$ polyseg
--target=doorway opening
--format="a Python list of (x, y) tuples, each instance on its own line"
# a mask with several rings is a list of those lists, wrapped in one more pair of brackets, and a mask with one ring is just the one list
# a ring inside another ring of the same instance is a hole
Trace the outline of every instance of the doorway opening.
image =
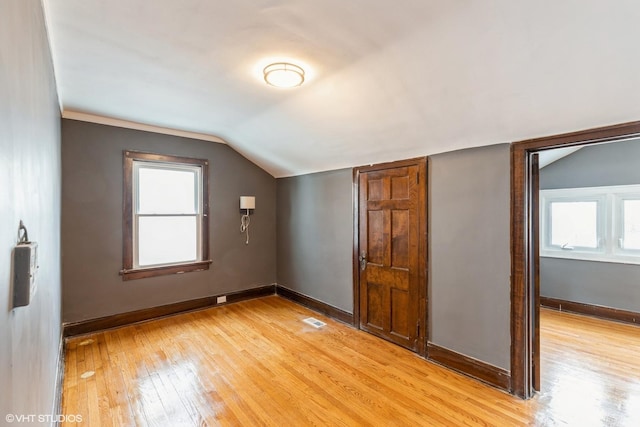
[(540, 365), (540, 247), (539, 154), (552, 149), (585, 146), (625, 140), (640, 137), (640, 122), (623, 124), (513, 143), (511, 150), (512, 159), (511, 194), (512, 275), (511, 294), (511, 337), (512, 341), (511, 366), (511, 391), (522, 398), (528, 398), (541, 388)]

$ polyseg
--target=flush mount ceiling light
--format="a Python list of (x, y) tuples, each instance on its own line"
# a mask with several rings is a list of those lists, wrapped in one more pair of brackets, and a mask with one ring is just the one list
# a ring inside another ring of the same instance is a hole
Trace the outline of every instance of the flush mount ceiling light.
[(270, 85), (281, 88), (290, 88), (300, 86), (304, 81), (305, 71), (300, 67), (290, 63), (282, 62), (274, 63), (267, 66), (263, 70), (265, 82)]

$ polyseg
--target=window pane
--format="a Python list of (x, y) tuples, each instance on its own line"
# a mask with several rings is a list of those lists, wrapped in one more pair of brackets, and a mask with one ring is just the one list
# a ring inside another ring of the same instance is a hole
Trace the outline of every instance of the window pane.
[(138, 213), (149, 214), (164, 214), (168, 213), (179, 214), (191, 214), (196, 213), (196, 193), (195, 189), (196, 181), (196, 172), (187, 170), (174, 170), (151, 168), (140, 166), (138, 170), (138, 194), (139, 200)]
[(145, 266), (158, 264), (177, 263), (197, 260), (197, 245), (196, 232), (197, 218), (193, 216), (186, 217), (139, 217), (138, 241), (139, 255), (138, 260), (140, 266)]
[(640, 200), (624, 200), (623, 203), (624, 228), (623, 233), (623, 249), (640, 250)]
[(551, 244), (560, 246), (575, 247), (598, 248), (597, 221), (597, 208), (598, 202), (594, 201), (588, 202), (551, 202)]

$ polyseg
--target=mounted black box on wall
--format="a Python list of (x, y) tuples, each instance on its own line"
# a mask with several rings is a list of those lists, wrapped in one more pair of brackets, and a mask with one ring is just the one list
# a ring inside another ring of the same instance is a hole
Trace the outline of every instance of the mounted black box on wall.
[(13, 307), (25, 306), (29, 304), (35, 293), (36, 289), (36, 285), (35, 281), (37, 268), (37, 243), (31, 242), (26, 244), (21, 244), (15, 247), (14, 252), (14, 275), (13, 298)]
[(23, 232), (18, 244), (14, 249), (13, 282), (13, 308), (24, 306), (28, 305), (35, 294), (36, 290), (36, 274), (38, 267), (37, 250), (38, 246), (36, 242), (29, 242), (26, 228), (21, 221), (20, 224), (19, 233)]

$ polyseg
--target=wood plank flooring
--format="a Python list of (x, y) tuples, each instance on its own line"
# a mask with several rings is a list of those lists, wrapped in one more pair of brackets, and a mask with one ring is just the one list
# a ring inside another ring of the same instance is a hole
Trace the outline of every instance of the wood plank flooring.
[(574, 314), (546, 309), (541, 309), (541, 368), (542, 390), (535, 398), (541, 407), (536, 417), (537, 425), (552, 426), (640, 426), (640, 326), (625, 324)]
[[(215, 425), (332, 426), (373, 425), (442, 426), (595, 425), (640, 425), (640, 328), (544, 310), (542, 321), (542, 364), (543, 392), (526, 402), (426, 361), (404, 349), (335, 321), (277, 296), (273, 296), (186, 314), (72, 339), (67, 341), (63, 401), (64, 415), (82, 415), (80, 426), (196, 426)], [(317, 330), (301, 321), (310, 316), (326, 322), (326, 327)]]

